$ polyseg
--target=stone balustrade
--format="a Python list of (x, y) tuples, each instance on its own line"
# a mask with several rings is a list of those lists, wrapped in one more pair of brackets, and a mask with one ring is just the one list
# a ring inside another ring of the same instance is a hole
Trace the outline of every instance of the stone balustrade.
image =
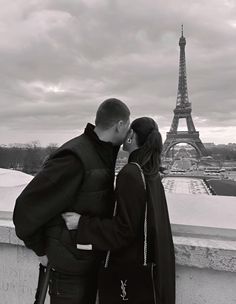
[[(176, 282), (177, 304), (236, 304), (236, 223), (235, 219), (236, 209), (236, 197), (231, 197), (200, 195), (167, 194), (168, 204), (175, 246), (176, 264)], [(37, 258), (33, 252), (24, 247), (23, 243), (16, 237), (13, 224), (10, 217), (12, 213), (0, 212), (0, 304), (32, 304), (34, 297), (38, 273), (38, 263)], [(45, 303), (49, 304), (48, 297)]]

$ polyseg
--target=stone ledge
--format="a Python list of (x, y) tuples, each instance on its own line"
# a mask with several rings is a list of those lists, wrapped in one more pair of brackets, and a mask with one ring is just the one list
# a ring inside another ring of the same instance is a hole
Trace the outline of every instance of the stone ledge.
[[(178, 236), (174, 235), (173, 237), (175, 248), (176, 263), (179, 265), (184, 266), (202, 268), (206, 268), (221, 271), (232, 272), (236, 272), (236, 241), (232, 240), (220, 239), (214, 239), (209, 236), (203, 235), (201, 237), (187, 236)], [(0, 243), (12, 244), (13, 245), (24, 246), (23, 242), (16, 236), (14, 227), (13, 223), (9, 220), (0, 220)]]
[(174, 236), (173, 239), (174, 239), (176, 262), (179, 265), (193, 267), (202, 268), (206, 268), (221, 271), (232, 272), (236, 272), (236, 241), (214, 239), (202, 238), (188, 237)]
[(236, 241), (236, 230), (234, 229), (224, 228), (212, 227), (208, 227), (192, 225), (175, 224), (171, 224), (172, 228), (172, 231), (175, 236), (184, 236), (189, 238), (193, 237), (194, 238), (199, 238), (214, 239), (225, 240)]
[(24, 244), (16, 235), (13, 223), (9, 220), (0, 220), (0, 243), (5, 243), (15, 245), (20, 245), (24, 246)]

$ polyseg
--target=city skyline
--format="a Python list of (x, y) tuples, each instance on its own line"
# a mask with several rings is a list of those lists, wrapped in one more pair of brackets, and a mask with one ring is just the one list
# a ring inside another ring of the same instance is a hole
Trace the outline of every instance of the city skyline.
[(157, 2), (153, 0), (123, 1), (47, 1), (16, 1), (12, 3), (2, 0), (0, 43), (1, 76), (0, 93), (1, 118), (0, 129), (1, 135), (0, 144), (25, 143), (38, 139), (41, 144), (56, 143), (60, 144), (82, 132), (87, 122), (93, 122), (96, 110), (100, 102), (109, 97), (117, 97), (126, 102), (132, 111), (131, 119), (140, 116), (150, 116), (157, 120), (164, 140), (170, 127), (176, 102), (178, 81), (179, 49), (178, 43), (181, 32), (181, 24), (184, 23), (184, 35), (186, 39), (186, 58), (189, 100), (192, 104), (192, 115), (195, 126), (203, 142), (213, 142), (217, 144), (235, 142), (236, 126), (236, 94), (235, 90), (236, 68), (235, 56), (236, 48), (236, 6), (235, 1), (197, 1), (181, 1), (178, 5), (171, 0)]

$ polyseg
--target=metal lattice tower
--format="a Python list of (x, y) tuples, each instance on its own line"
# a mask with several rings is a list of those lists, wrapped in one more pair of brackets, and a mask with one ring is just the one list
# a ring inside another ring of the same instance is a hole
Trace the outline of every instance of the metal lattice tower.
[[(187, 84), (186, 66), (185, 55), (186, 38), (183, 35), (183, 26), (182, 24), (181, 36), (179, 40), (180, 51), (179, 68), (179, 77), (177, 98), (176, 102), (176, 106), (174, 110), (174, 115), (171, 126), (170, 130), (167, 134), (166, 140), (163, 147), (163, 156), (166, 157), (173, 146), (179, 143), (185, 143), (189, 144), (194, 147), (197, 152), (199, 157), (207, 155), (207, 152), (199, 137), (199, 132), (196, 131), (192, 118), (191, 113), (192, 112), (191, 103), (189, 102)], [(178, 131), (179, 119), (186, 119), (187, 131)]]

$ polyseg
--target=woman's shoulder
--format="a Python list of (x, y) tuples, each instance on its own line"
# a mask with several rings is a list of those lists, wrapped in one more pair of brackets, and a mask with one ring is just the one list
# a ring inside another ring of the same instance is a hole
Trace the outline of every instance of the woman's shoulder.
[(140, 176), (140, 170), (138, 166), (136, 164), (132, 163), (127, 163), (120, 171), (118, 175), (120, 177), (125, 177), (123, 176), (129, 177), (133, 177), (135, 178)]
[(143, 181), (140, 170), (137, 165), (130, 163), (128, 163), (122, 168), (117, 177), (117, 187), (121, 189), (129, 189), (131, 193), (133, 190), (133, 194), (138, 195), (136, 194), (140, 195), (143, 193), (144, 189), (143, 185)]

